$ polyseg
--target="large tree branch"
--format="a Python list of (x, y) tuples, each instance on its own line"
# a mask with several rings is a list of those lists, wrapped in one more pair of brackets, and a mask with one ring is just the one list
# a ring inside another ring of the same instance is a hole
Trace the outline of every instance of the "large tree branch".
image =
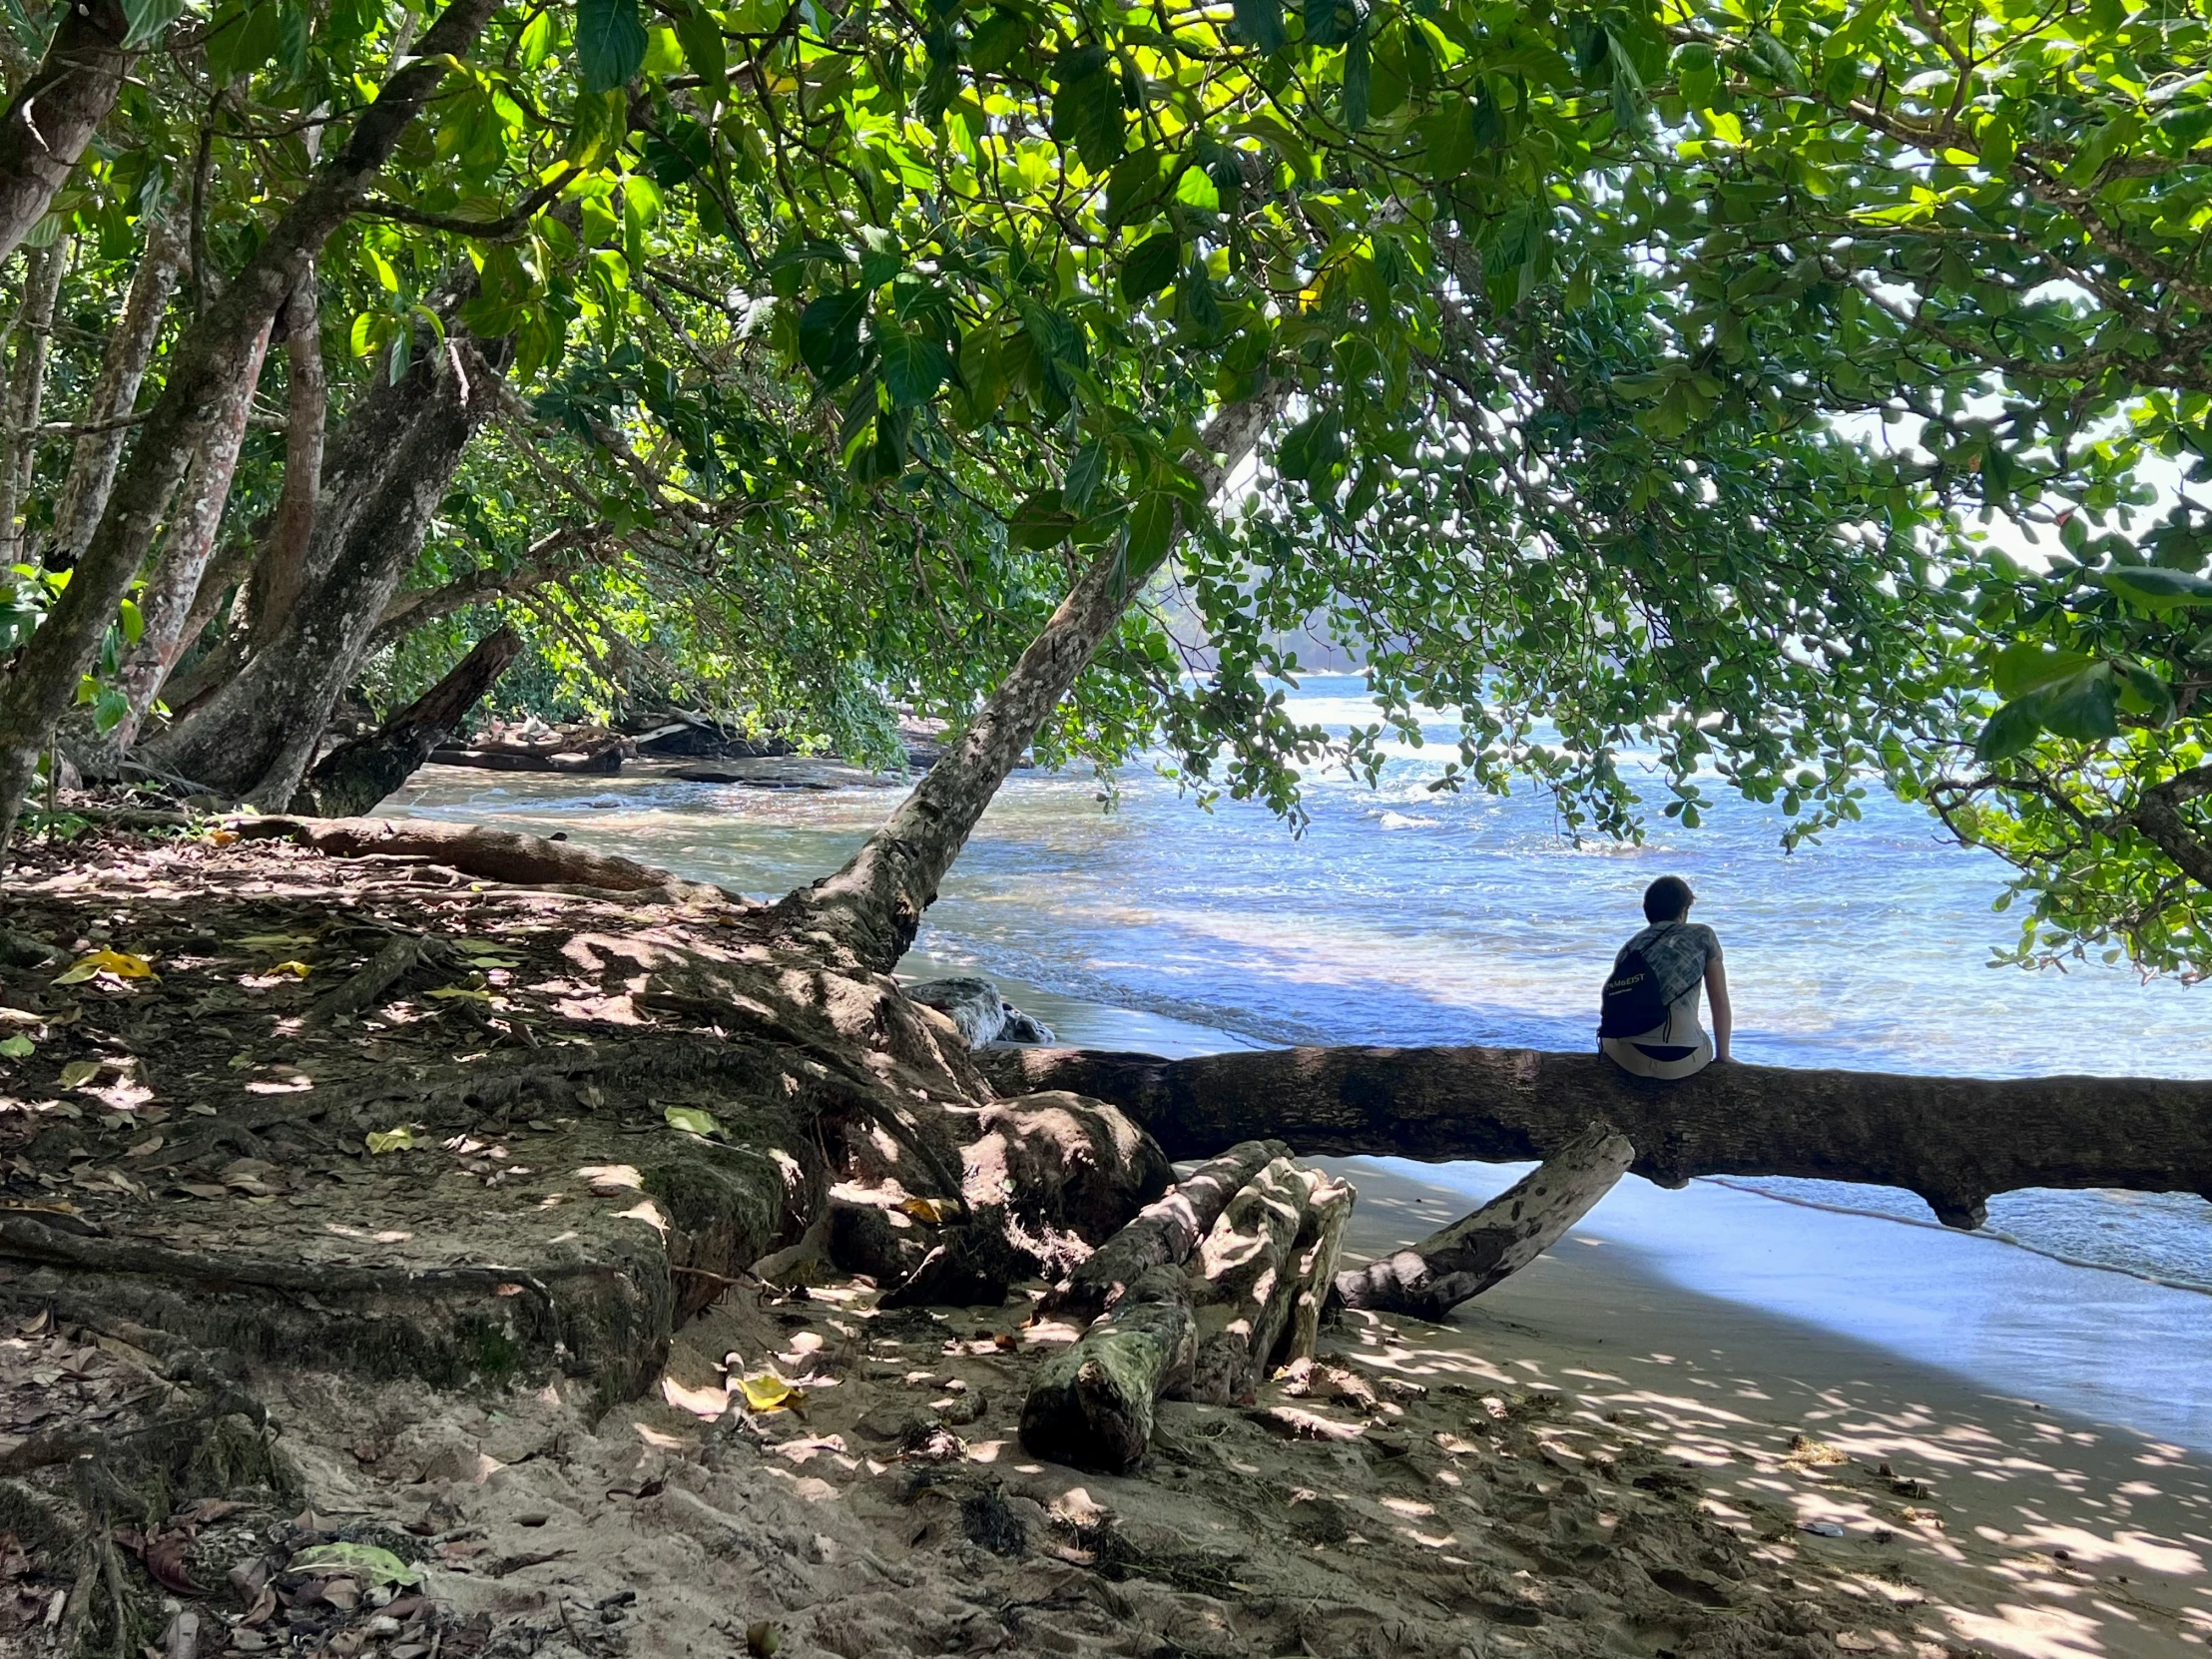
[(61, 16), (42, 63), (0, 117), (0, 259), (6, 259), (43, 218), (115, 100), (134, 53), (123, 50), (130, 24), (120, 0), (65, 0), (57, 9)]
[(1918, 1192), (1948, 1226), (1978, 1226), (1988, 1196), (2028, 1186), (2212, 1193), (2212, 1083), (2131, 1078), (2061, 1077), (2003, 1081), (1720, 1064), (1675, 1083), (1634, 1078), (1599, 1056), (1478, 1047), (1382, 1048), (1311, 1047), (1166, 1060), (1150, 1055), (1062, 1049), (1005, 1050), (977, 1056), (1001, 1090), (1067, 1089), (1114, 1103), (1147, 1128), (1173, 1159), (1207, 1157), (1255, 1136), (1281, 1139), (1302, 1154), (1396, 1156), (1429, 1161), (1549, 1159), (1596, 1120), (1606, 1122), (1636, 1146), (1635, 1172), (1668, 1186), (1705, 1174), (1790, 1176), (1892, 1186)]

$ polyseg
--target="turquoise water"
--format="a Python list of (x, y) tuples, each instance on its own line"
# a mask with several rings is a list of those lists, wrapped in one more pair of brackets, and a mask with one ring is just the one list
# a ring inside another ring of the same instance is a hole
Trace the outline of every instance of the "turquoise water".
[[(1990, 908), (2005, 882), (1997, 860), (1944, 842), (1921, 811), (1871, 795), (1865, 819), (1792, 855), (1779, 851), (1782, 815), (1724, 796), (1697, 831), (1659, 821), (1643, 846), (1567, 841), (1542, 796), (1433, 796), (1451, 734), (1439, 724), (1426, 747), (1393, 747), (1379, 789), (1336, 777), (1310, 780), (1311, 830), (1297, 838), (1264, 809), (1225, 802), (1204, 813), (1159, 777), (1127, 772), (1110, 812), (1089, 777), (1017, 775), (1000, 794), (929, 914), (919, 947), (933, 966), (980, 969), (1047, 996), (1066, 1036), (1092, 1044), (1196, 1049), (1245, 1042), (1453, 1042), (1587, 1048), (1597, 984), (1618, 943), (1638, 925), (1641, 887), (1663, 871), (1686, 875), (1727, 948), (1742, 1059), (1775, 1064), (1996, 1076), (2070, 1072), (2203, 1075), (2212, 1070), (2212, 989), (2193, 991), (2098, 962), (2034, 974), (1984, 965), (2016, 925)], [(563, 831), (758, 895), (774, 895), (834, 867), (895, 803), (897, 790), (774, 791), (653, 779), (572, 780), (429, 770), (392, 807)], [(1991, 1230), (2043, 1251), (2178, 1284), (2212, 1286), (2212, 1208), (2195, 1196), (2024, 1193), (1991, 1203)], [(1913, 1194), (1824, 1183), (1758, 1183), (1768, 1193), (1925, 1223), (1930, 1213)], [(1374, 718), (1358, 679), (1313, 678), (1293, 696), (1298, 716), (1342, 729)], [(1777, 1226), (1807, 1211), (1774, 1205)]]

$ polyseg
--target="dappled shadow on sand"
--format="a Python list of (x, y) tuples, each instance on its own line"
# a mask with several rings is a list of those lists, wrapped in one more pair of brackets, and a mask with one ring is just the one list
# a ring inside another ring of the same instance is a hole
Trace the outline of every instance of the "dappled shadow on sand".
[[(1632, 1434), (1707, 1513), (1753, 1539), (1778, 1568), (1840, 1571), (1871, 1600), (1911, 1611), (1910, 1630), (1839, 1633), (1845, 1651), (2017, 1654), (2046, 1659), (2185, 1652), (2212, 1639), (2212, 1464), (2196, 1452), (2114, 1427), (2071, 1421), (2031, 1400), (2001, 1397), (1866, 1346), (1666, 1286), (1599, 1239), (1571, 1236), (1540, 1264), (1439, 1328), (1408, 1321), (1359, 1332), (1362, 1368), (1426, 1383), (1473, 1381), (1501, 1394), (1554, 1389), (1561, 1396), (1549, 1455), (1565, 1463), (1600, 1456)], [(1363, 1192), (1352, 1245), (1377, 1249), (1436, 1214), (1434, 1193), (1366, 1165), (1350, 1167)]]

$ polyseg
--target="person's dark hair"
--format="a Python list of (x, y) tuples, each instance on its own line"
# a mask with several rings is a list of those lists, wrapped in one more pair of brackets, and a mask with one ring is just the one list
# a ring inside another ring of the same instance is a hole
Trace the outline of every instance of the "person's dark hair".
[(1694, 898), (1692, 890), (1682, 878), (1668, 874), (1653, 881), (1645, 890), (1642, 902), (1647, 921), (1653, 923), (1680, 920), (1687, 912)]

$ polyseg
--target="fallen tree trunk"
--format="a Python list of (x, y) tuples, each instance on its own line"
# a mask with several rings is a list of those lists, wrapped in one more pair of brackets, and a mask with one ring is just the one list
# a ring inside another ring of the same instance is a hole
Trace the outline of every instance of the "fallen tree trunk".
[(1346, 1307), (1441, 1320), (1456, 1305), (1482, 1293), (1535, 1260), (1612, 1189), (1636, 1156), (1633, 1144), (1600, 1122), (1589, 1127), (1556, 1155), (1496, 1199), (1416, 1244), (1362, 1267), (1335, 1274), (1335, 1293)]
[(322, 816), (341, 817), (368, 812), (419, 769), (451, 730), (461, 722), (504, 673), (523, 648), (519, 635), (503, 626), (480, 642), (436, 685), (369, 734), (338, 747), (316, 764), (302, 785), (293, 807)]
[(2031, 1186), (2212, 1193), (2212, 1082), (2082, 1077), (1992, 1080), (1718, 1064), (1685, 1081), (1635, 1079), (1600, 1057), (1481, 1047), (1311, 1047), (1169, 1060), (1150, 1055), (1062, 1049), (1015, 1049), (976, 1056), (1001, 1089), (1066, 1088), (1118, 1104), (1159, 1139), (1170, 1158), (1204, 1157), (1252, 1136), (1280, 1137), (1301, 1154), (1397, 1156), (1427, 1161), (1545, 1159), (1562, 1151), (1594, 1118), (1607, 1122), (1637, 1147), (1633, 1171), (1667, 1187), (1707, 1174), (1805, 1177), (1901, 1187), (1921, 1195), (1947, 1226), (1979, 1226), (1989, 1195)]
[(1107, 1241), (1046, 1297), (1039, 1312), (1047, 1317), (1093, 1318), (1120, 1299), (1137, 1280), (1154, 1267), (1180, 1265), (1206, 1236), (1235, 1195), (1273, 1161), (1289, 1151), (1280, 1141), (1244, 1141), (1183, 1179)]
[(285, 838), (335, 857), (385, 856), (414, 857), (443, 864), (469, 876), (519, 884), (568, 885), (653, 894), (672, 899), (706, 897), (744, 903), (716, 886), (690, 882), (654, 866), (525, 833), (438, 823), (357, 818), (326, 820), (271, 815), (229, 819), (228, 826), (243, 838)]
[(1094, 1323), (1076, 1344), (1042, 1368), (1025, 1400), (1019, 1431), (1023, 1446), (1035, 1455), (1075, 1466), (1122, 1474), (1141, 1460), (1149, 1447), (1158, 1397), (1187, 1374), (1195, 1356), (1197, 1330), (1189, 1281), (1179, 1267), (1161, 1266), (1142, 1274), (1111, 1313)]

